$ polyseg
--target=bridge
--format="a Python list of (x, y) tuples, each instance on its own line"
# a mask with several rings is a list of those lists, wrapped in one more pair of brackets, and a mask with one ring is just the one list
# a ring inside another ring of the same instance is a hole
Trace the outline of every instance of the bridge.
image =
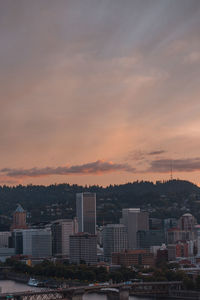
[(61, 289), (57, 289), (34, 291), (16, 292), (11, 294), (5, 293), (0, 293), (0, 300), (50, 300), (54, 299), (57, 300), (61, 299), (70, 300), (82, 300), (84, 294), (91, 293), (102, 293), (107, 295), (107, 300), (128, 300), (130, 294), (131, 295), (169, 295), (172, 290), (177, 291), (181, 290), (182, 286), (182, 282), (178, 281), (172, 282), (148, 282), (134, 283), (126, 285), (122, 283), (118, 284), (113, 284), (108, 286), (102, 285), (92, 286), (84, 286), (65, 288)]

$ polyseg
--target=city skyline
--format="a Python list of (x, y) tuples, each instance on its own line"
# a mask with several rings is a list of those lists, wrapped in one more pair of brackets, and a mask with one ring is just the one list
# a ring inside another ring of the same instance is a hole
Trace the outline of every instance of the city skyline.
[(2, 0), (0, 4), (0, 36), (1, 40), (0, 59), (0, 97), (1, 109), (0, 113), (1, 127), (0, 185), (69, 183), (74, 184), (98, 184), (103, 186), (141, 180), (153, 181), (174, 178), (189, 180), (199, 185), (200, 157), (199, 150), (200, 138), (199, 108), (200, 82), (200, 41), (199, 37), (200, 19), (200, 0), (192, 0), (139, 0), (83, 0), (56, 0), (31, 1), (24, 0), (12, 1)]

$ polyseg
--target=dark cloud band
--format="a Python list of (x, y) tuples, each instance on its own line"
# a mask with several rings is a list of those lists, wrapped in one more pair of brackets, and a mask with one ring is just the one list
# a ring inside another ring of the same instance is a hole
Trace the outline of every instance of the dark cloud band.
[(147, 170), (146, 172), (149, 173), (151, 172), (156, 173), (168, 173), (172, 169), (177, 172), (190, 172), (199, 171), (200, 169), (200, 157), (196, 157), (198, 158), (177, 159), (165, 159), (155, 160), (151, 161), (150, 166)]
[(92, 174), (96, 175), (100, 174), (116, 172), (123, 171), (130, 172), (134, 172), (135, 170), (134, 168), (127, 164), (115, 164), (115, 163), (98, 160), (98, 161), (93, 162), (85, 164), (72, 166), (62, 166), (54, 168), (52, 167), (39, 168), (23, 169), (19, 169), (5, 168), (0, 170), (1, 173), (9, 177), (41, 177), (53, 175), (87, 175)]

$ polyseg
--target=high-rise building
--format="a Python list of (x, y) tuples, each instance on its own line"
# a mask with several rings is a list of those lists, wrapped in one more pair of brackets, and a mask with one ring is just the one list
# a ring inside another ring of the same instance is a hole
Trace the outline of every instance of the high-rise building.
[(52, 247), (53, 255), (58, 256), (69, 256), (69, 236), (74, 234), (78, 232), (78, 227), (77, 220), (75, 217), (72, 221), (72, 219), (61, 219), (53, 222), (51, 227), (52, 233)]
[(76, 214), (78, 221), (78, 232), (85, 232), (91, 234), (96, 234), (96, 194), (94, 193), (90, 193), (86, 192), (88, 193), (77, 193), (76, 196)]
[(128, 249), (136, 249), (137, 247), (137, 231), (142, 230), (149, 230), (149, 216), (148, 212), (144, 212), (139, 209), (141, 208), (128, 208), (122, 210), (122, 217), (120, 221), (120, 223), (125, 225), (127, 227), (128, 237)]
[(24, 210), (20, 204), (18, 204), (17, 208), (14, 213), (13, 216), (13, 224), (11, 226), (11, 230), (16, 229), (27, 229), (26, 218), (26, 211)]
[(79, 264), (83, 262), (87, 264), (96, 264), (97, 262), (97, 236), (86, 233), (78, 233), (70, 236), (70, 262)]
[(13, 246), (15, 249), (15, 253), (17, 254), (21, 254), (29, 256), (36, 258), (41, 258), (50, 257), (52, 254), (52, 237), (51, 230), (49, 229), (27, 229), (25, 230), (14, 230), (12, 234), (13, 240)]
[(125, 225), (121, 224), (109, 224), (103, 228), (103, 241), (104, 257), (107, 261), (111, 260), (111, 256), (113, 252), (122, 252), (120, 251), (125, 250), (128, 248), (127, 229)]

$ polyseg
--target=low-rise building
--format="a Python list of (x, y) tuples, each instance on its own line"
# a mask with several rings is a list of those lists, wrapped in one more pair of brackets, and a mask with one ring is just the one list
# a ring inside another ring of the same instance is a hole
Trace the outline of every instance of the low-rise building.
[(128, 250), (121, 252), (116, 253), (112, 253), (112, 264), (117, 265), (121, 265), (126, 267), (140, 265), (140, 266), (149, 267), (154, 266), (155, 261), (154, 256), (150, 251), (141, 249), (142, 250)]

